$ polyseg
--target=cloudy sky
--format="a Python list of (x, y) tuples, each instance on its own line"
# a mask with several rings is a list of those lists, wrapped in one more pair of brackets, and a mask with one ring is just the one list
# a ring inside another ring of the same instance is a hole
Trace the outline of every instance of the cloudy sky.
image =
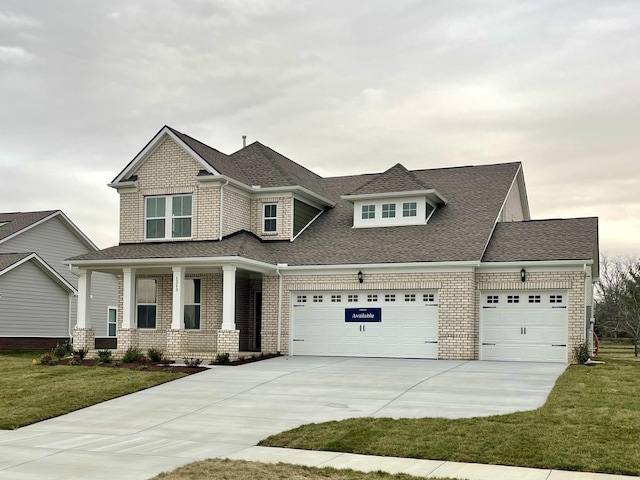
[(0, 212), (61, 209), (102, 248), (117, 243), (118, 197), (107, 185), (165, 123), (228, 154), (242, 147), (241, 135), (265, 144), (324, 176), (383, 171), (398, 162), (412, 169), (518, 161), (523, 163), (533, 218), (599, 216), (602, 254), (640, 256), (640, 1), (510, 1), (335, 0), (97, 1), (1, 0), (0, 5)]

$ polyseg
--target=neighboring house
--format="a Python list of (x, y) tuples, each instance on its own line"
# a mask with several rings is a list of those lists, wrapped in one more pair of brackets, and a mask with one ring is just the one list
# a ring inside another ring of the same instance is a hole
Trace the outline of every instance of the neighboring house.
[(160, 347), (173, 357), (189, 355), (210, 358), (223, 351), (235, 357), (242, 351), (280, 352), (284, 354), (571, 362), (573, 348), (586, 339), (591, 312), (593, 284), (598, 275), (598, 226), (596, 218), (531, 220), (521, 163), (428, 169), (410, 171), (398, 163), (383, 173), (323, 178), (256, 141), (229, 156), (165, 125), (109, 185), (120, 193), (120, 245), (67, 260), (79, 273), (79, 314), (74, 336), (91, 346), (95, 326), (89, 319), (91, 285), (96, 271), (119, 275), (121, 292), (118, 307), (118, 349)]
[[(62, 262), (67, 257), (98, 251), (97, 247), (59, 210), (34, 212), (0, 213), (0, 350), (50, 348), (71, 339), (73, 327), (76, 323), (78, 277)], [(97, 342), (104, 347), (116, 347), (117, 278), (110, 274), (96, 273), (93, 277), (91, 320), (96, 329)], [(109, 329), (109, 318), (112, 323)]]

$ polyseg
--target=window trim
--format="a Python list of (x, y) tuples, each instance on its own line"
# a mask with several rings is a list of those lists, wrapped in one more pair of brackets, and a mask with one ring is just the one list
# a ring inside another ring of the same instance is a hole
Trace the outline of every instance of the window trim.
[[(396, 215), (397, 207), (396, 203), (383, 203), (381, 209), (381, 218), (396, 218)], [(386, 211), (385, 212), (385, 207), (387, 207)]]
[[(158, 279), (150, 277), (136, 277), (135, 305), (136, 304), (135, 314), (136, 328), (144, 330), (157, 330), (158, 320)], [(155, 303), (142, 303), (138, 302), (138, 292), (139, 288), (138, 286), (140, 280), (153, 280), (155, 283)], [(140, 305), (145, 306), (156, 306), (155, 312), (154, 325), (153, 327), (139, 327), (138, 308)]]
[[(171, 195), (149, 195), (144, 197), (144, 217), (143, 221), (144, 239), (146, 241), (187, 240), (194, 238), (193, 237), (194, 218), (193, 211), (193, 193), (182, 193)], [(191, 197), (191, 215), (185, 215), (173, 216), (173, 199), (178, 197)], [(149, 199), (159, 199), (161, 198), (165, 199), (165, 208), (164, 217), (148, 217), (147, 212)], [(191, 219), (190, 236), (173, 236), (173, 219), (184, 219), (186, 218)], [(147, 224), (149, 220), (159, 220), (164, 219), (164, 236), (149, 238), (148, 233)]]
[[(278, 203), (262, 203), (262, 234), (278, 234)], [(275, 216), (267, 216), (267, 207), (275, 207)], [(266, 223), (268, 220), (274, 222), (274, 230), (266, 230)]]
[[(375, 204), (364, 204), (361, 208), (361, 219), (364, 220), (375, 220), (376, 206)], [(365, 208), (366, 210), (366, 215), (368, 216), (365, 216)]]
[[(107, 306), (107, 337), (110, 338), (117, 338), (118, 328), (118, 307), (114, 306)], [(115, 311), (115, 322), (111, 322), (110, 319), (110, 313), (112, 310)], [(110, 335), (110, 330), (109, 328), (111, 324), (115, 325), (115, 331), (114, 335)]]
[[(407, 202), (403, 202), (402, 205), (402, 217), (405, 218), (412, 218), (417, 217), (418, 207), (418, 202), (416, 201), (411, 201)], [(409, 214), (406, 213), (409, 212)], [(413, 214), (410, 213), (413, 212)]]

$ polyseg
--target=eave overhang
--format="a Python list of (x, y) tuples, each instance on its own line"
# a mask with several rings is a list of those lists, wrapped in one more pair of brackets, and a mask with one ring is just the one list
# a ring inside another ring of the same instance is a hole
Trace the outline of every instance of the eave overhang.
[(420, 190), (396, 192), (373, 193), (361, 194), (352, 194), (342, 195), (341, 198), (352, 202), (363, 200), (371, 200), (388, 198), (407, 197), (425, 196), (428, 200), (436, 205), (446, 205), (448, 201), (441, 193), (434, 189), (429, 189), (425, 190)]

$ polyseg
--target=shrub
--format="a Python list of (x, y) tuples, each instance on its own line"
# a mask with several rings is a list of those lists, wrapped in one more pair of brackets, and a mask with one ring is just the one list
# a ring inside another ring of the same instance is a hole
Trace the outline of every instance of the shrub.
[(97, 352), (98, 358), (98, 362), (101, 363), (110, 363), (112, 354), (111, 350), (105, 349), (103, 350), (98, 350)]
[(84, 360), (86, 357), (88, 353), (89, 349), (85, 347), (84, 348), (74, 349), (73, 351), (73, 355), (74, 357), (78, 356), (79, 360)]
[(589, 347), (587, 343), (582, 343), (574, 347), (573, 353), (575, 360), (580, 364), (584, 364), (590, 359), (591, 353)]
[(229, 363), (229, 357), (230, 359), (229, 353), (228, 353), (224, 352), (226, 353), (221, 353), (216, 355), (216, 357), (215, 362), (219, 364), (224, 364)]
[(186, 367), (198, 367), (202, 362), (202, 360), (198, 358), (190, 358), (184, 357), (183, 360)]
[(82, 360), (79, 355), (74, 354), (69, 364), (73, 366), (75, 366), (80, 365), (80, 364)]
[(51, 354), (58, 359), (61, 359), (65, 357), (67, 353), (67, 349), (66, 344), (58, 344), (52, 349)]
[(160, 349), (153, 348), (149, 348), (147, 351), (147, 357), (153, 362), (162, 362), (164, 358), (164, 351)]
[(144, 359), (144, 355), (140, 349), (135, 347), (128, 348), (123, 357), (122, 360), (123, 363), (133, 363), (138, 362), (143, 359)]
[(50, 353), (46, 353), (42, 355), (39, 362), (42, 365), (52, 365), (53, 363), (53, 358), (51, 354)]

